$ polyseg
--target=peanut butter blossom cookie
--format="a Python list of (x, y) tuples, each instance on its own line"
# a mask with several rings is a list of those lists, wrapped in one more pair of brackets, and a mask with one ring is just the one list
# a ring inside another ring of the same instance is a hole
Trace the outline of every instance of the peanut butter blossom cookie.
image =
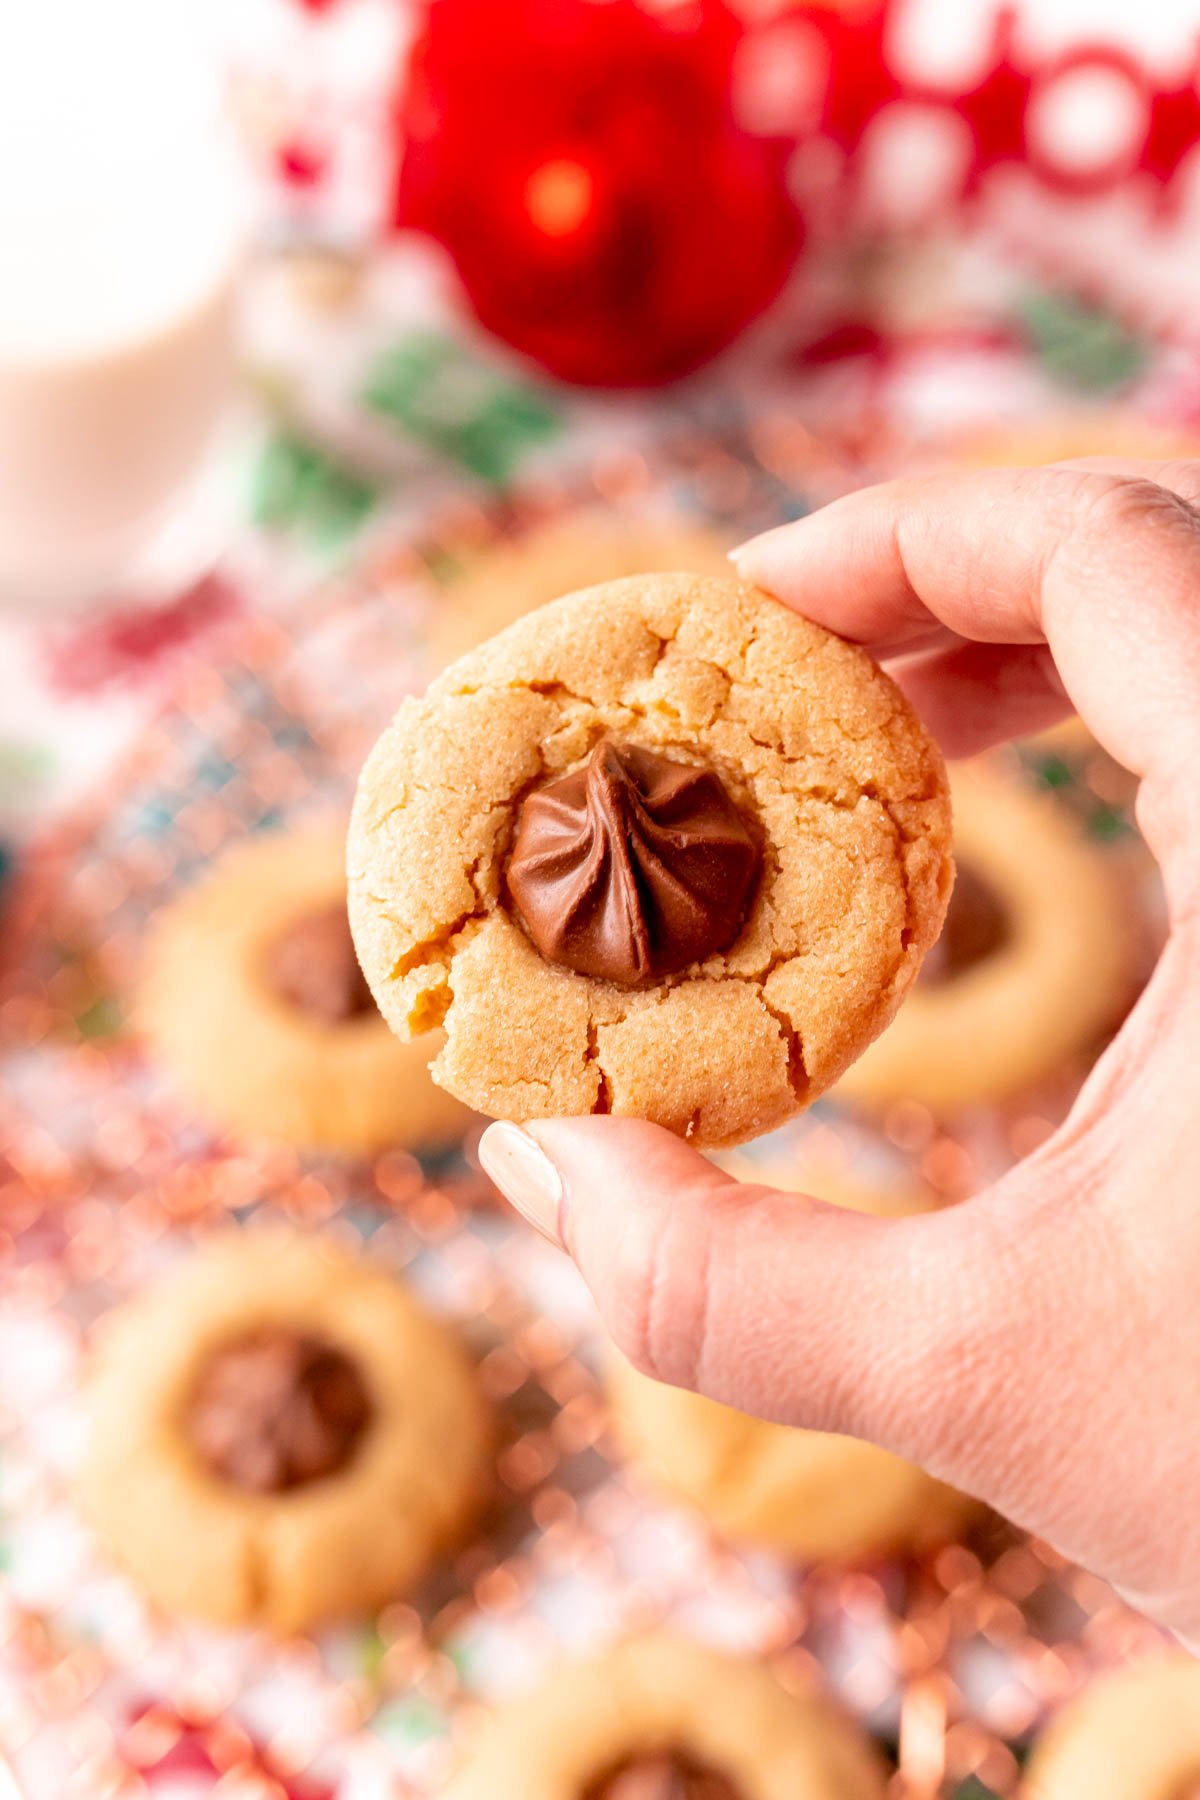
[(1102, 456), (1151, 461), (1195, 458), (1200, 452), (1200, 434), (1126, 411), (1083, 410), (1046, 419), (1043, 415), (967, 435), (948, 445), (949, 456), (957, 463), (972, 466), (1015, 466), (1040, 465), (1087, 457)]
[(537, 1691), (497, 1712), (483, 1727), (466, 1761), (447, 1791), (447, 1800), (883, 1800), (886, 1784), (881, 1762), (856, 1725), (816, 1692), (786, 1692), (762, 1663), (719, 1654), (674, 1636), (656, 1634), (627, 1640), (589, 1658), (561, 1662)]
[(426, 1065), (437, 1043), (407, 1046), (397, 1042), (380, 1017), (355, 956), (346, 911), (344, 843), (337, 825), (312, 824), (287, 832), (272, 832), (238, 842), (219, 856), (196, 887), (162, 910), (152, 929), (137, 1010), (148, 1043), (179, 1088), (213, 1124), (234, 1132), (278, 1138), (302, 1146), (369, 1152), (393, 1146), (434, 1147), (454, 1140), (470, 1122), (468, 1112), (432, 1083)]
[(1027, 1800), (1188, 1800), (1200, 1800), (1200, 1663), (1182, 1653), (1152, 1654), (1101, 1677), (1063, 1709), (1034, 1748), (1022, 1792)]
[(81, 1480), (81, 1502), (103, 1544), (160, 1606), (223, 1624), (260, 1623), (284, 1633), (382, 1603), (409, 1587), (470, 1524), (488, 1490), (490, 1420), (463, 1349), (387, 1272), (314, 1239), (274, 1233), (225, 1235), (210, 1242), (187, 1264), (105, 1320), (89, 1394), (90, 1440)]
[(1105, 854), (1051, 798), (1035, 793), (999, 768), (978, 764), (959, 767), (952, 781), (958, 872), (944, 930), (900, 1016), (839, 1083), (837, 1096), (874, 1108), (909, 1099), (944, 1114), (972, 1104), (998, 1102), (1058, 1073), (1069, 1060), (1095, 1049), (1130, 995), (1130, 942), (1122, 900)]
[(349, 836), (350, 917), (361, 963), (383, 1015), (403, 1040), (442, 1027), (447, 1038), (432, 1066), (435, 1079), (470, 1106), (509, 1119), (609, 1111), (653, 1119), (701, 1144), (732, 1144), (777, 1125), (824, 1090), (892, 1017), (941, 925), (952, 877), (948, 796), (941, 758), (894, 684), (865, 656), (746, 584), (673, 574), (616, 581), (559, 600), (522, 619), (448, 669), (421, 699), (407, 700), (369, 758), (360, 780)]

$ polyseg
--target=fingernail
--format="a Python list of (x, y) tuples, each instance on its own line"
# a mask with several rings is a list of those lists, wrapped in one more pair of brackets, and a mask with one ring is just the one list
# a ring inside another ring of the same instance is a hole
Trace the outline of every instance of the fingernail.
[(766, 539), (772, 535), (772, 531), (757, 534), (734, 547), (727, 552), (727, 556), (739, 574), (743, 575), (742, 562), (748, 555), (753, 562), (753, 553)]
[(511, 1122), (499, 1120), (488, 1127), (480, 1140), (478, 1154), (483, 1168), (513, 1208), (546, 1238), (560, 1248), (564, 1247), (561, 1216), (564, 1192), (562, 1180), (553, 1163), (532, 1137)]

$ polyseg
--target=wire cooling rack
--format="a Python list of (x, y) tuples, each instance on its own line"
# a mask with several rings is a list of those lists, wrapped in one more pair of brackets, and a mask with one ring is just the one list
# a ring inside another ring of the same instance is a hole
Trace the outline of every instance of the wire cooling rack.
[[(154, 726), (88, 809), (33, 854), (4, 921), (0, 973), (0, 1800), (91, 1800), (207, 1793), (295, 1800), (363, 1800), (435, 1792), (477, 1707), (521, 1686), (563, 1647), (585, 1647), (626, 1628), (667, 1620), (714, 1641), (770, 1656), (784, 1682), (818, 1678), (833, 1688), (893, 1755), (897, 1800), (1014, 1794), (1022, 1748), (1043, 1714), (1097, 1667), (1129, 1655), (1154, 1638), (1101, 1584), (994, 1519), (965, 1541), (909, 1563), (803, 1568), (717, 1542), (696, 1516), (656, 1501), (610, 1454), (596, 1366), (598, 1334), (589, 1299), (566, 1262), (499, 1207), (467, 1143), (433, 1164), (399, 1152), (360, 1162), (215, 1137), (177, 1101), (141, 1054), (125, 1012), (147, 918), (232, 837), (348, 801), (355, 769), (402, 693), (423, 684), (422, 635), (441, 572), (536, 519), (586, 499), (687, 512), (749, 531), (803, 509), (798, 497), (851, 479), (806, 432), (783, 426), (732, 442), (696, 431), (653, 467), (637, 453), (494, 508), (454, 506), (420, 540), (378, 537), (351, 576), (318, 589), (282, 619), (263, 616), (238, 627), (218, 663), (191, 668)], [(82, 1429), (79, 1380), (91, 1323), (231, 1214), (246, 1222), (277, 1215), (367, 1247), (461, 1325), (503, 1422), (496, 1500), (476, 1538), (415, 1596), (365, 1620), (283, 1647), (254, 1632), (222, 1633), (161, 1618), (97, 1554), (70, 1505)], [(897, 1106), (873, 1129), (826, 1103), (746, 1155), (846, 1170), (959, 1199), (1042, 1139), (1062, 1114), (1081, 1072), (1068, 1069), (1044, 1092), (946, 1131), (918, 1106)], [(1121, 775), (1080, 736), (1025, 753), (1028, 778), (1053, 788), (1142, 880)]]

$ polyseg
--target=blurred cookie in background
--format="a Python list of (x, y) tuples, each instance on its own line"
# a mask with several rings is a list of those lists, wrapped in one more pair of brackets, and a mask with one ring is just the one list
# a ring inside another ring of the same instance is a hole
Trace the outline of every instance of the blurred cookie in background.
[(654, 520), (587, 510), (552, 519), (526, 531), (520, 538), (478, 554), (440, 594), (430, 633), (430, 655), (434, 670), (442, 668), (533, 609), (564, 594), (612, 580), (644, 573), (679, 571), (729, 579), (732, 572), (727, 553), (734, 541), (700, 525), (680, 520)]
[(346, 914), (344, 826), (327, 822), (240, 840), (222, 853), (194, 888), (164, 907), (152, 925), (136, 1012), (150, 1048), (183, 1094), (212, 1125), (235, 1134), (276, 1138), (301, 1147), (368, 1153), (387, 1148), (439, 1148), (459, 1138), (472, 1119), (468, 1110), (432, 1082), (427, 1067), (441, 1039), (409, 1045), (396, 1041), (375, 1007), (355, 955)]
[(1064, 1708), (1035, 1745), (1021, 1792), (1025, 1800), (1167, 1800), (1200, 1800), (1200, 1662), (1179, 1651), (1144, 1657), (1099, 1678)]
[(1034, 748), (1041, 754), (1057, 755), (1069, 760), (1085, 757), (1097, 749), (1096, 741), (1086, 724), (1078, 714), (1071, 714), (1057, 724), (1049, 727), (1024, 740), (1025, 744)]
[(484, 1724), (460, 1772), (447, 1788), (447, 1800), (883, 1800), (887, 1784), (882, 1764), (861, 1729), (819, 1693), (786, 1691), (762, 1661), (729, 1656), (665, 1633), (625, 1640), (588, 1658), (560, 1662), (535, 1691), (495, 1712)]
[[(620, 1449), (656, 1491), (693, 1506), (723, 1539), (766, 1547), (798, 1560), (856, 1561), (883, 1554), (904, 1553), (953, 1538), (978, 1510), (976, 1503), (899, 1458), (861, 1440), (762, 1421), (704, 1397), (650, 1380), (612, 1349), (605, 1368), (613, 1431)], [(873, 1188), (763, 1164), (749, 1178), (768, 1186), (807, 1192), (831, 1204), (885, 1217), (928, 1211), (933, 1203), (916, 1193)], [(741, 1175), (736, 1155), (718, 1160)]]
[(102, 1545), (159, 1607), (225, 1625), (260, 1624), (284, 1634), (381, 1604), (413, 1585), (437, 1556), (459, 1539), (483, 1506), (490, 1486), (491, 1423), (465, 1351), (450, 1328), (432, 1319), (389, 1272), (318, 1239), (274, 1231), (258, 1234), (227, 1232), (209, 1241), (189, 1261), (103, 1320), (87, 1395), (89, 1440), (80, 1482), (80, 1502)]
[(1200, 436), (1177, 425), (1110, 409), (1082, 410), (1073, 413), (1011, 422), (956, 440), (952, 446), (953, 461), (961, 465), (986, 467), (1041, 465), (1090, 457), (1122, 458), (1134, 461), (1190, 459), (1200, 456)]
[(838, 1082), (834, 1098), (873, 1109), (901, 1101), (914, 1101), (940, 1114), (1005, 1100), (1060, 1072), (1072, 1058), (1091, 1052), (1119, 1019), (1132, 994), (1135, 955), (1127, 900), (1105, 854), (1061, 807), (995, 765), (976, 763), (955, 768), (951, 781), (957, 874), (945, 926), (896, 1019)]

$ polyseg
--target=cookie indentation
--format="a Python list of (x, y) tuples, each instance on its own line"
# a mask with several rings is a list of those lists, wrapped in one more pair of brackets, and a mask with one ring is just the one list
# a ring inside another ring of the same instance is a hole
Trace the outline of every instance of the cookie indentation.
[(345, 908), (341, 903), (335, 903), (289, 923), (268, 947), (264, 961), (267, 980), (283, 1002), (309, 1017), (334, 1026), (375, 1011), (372, 995), (358, 964)]
[(744, 1800), (744, 1792), (724, 1774), (681, 1748), (646, 1753), (626, 1760), (587, 1786), (579, 1800)]
[(935, 985), (956, 980), (1001, 951), (1012, 940), (1012, 922), (1009, 910), (1000, 894), (971, 864), (960, 864), (941, 936), (930, 951), (922, 968), (921, 980), (924, 985)]
[(243, 1491), (277, 1495), (338, 1473), (352, 1461), (371, 1416), (371, 1403), (360, 1371), (343, 1352), (316, 1337), (280, 1326), (261, 1327), (216, 1350), (200, 1374), (187, 1411), (187, 1428), (194, 1449), (209, 1473)]

